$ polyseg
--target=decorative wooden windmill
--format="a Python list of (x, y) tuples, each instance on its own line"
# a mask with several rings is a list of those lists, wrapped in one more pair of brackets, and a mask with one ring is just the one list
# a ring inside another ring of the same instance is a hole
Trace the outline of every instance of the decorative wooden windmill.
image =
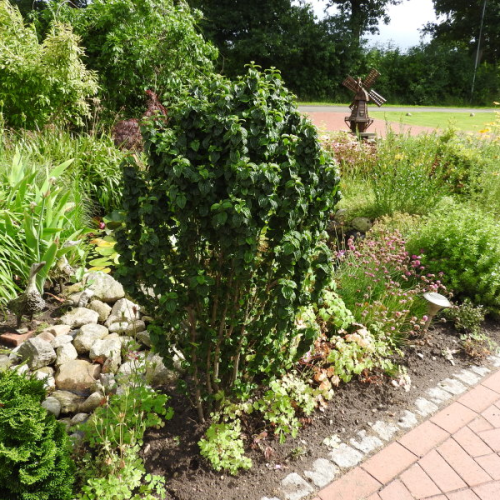
[(344, 86), (355, 93), (354, 99), (350, 107), (352, 111), (350, 116), (345, 117), (345, 121), (353, 133), (364, 133), (369, 126), (373, 123), (373, 119), (369, 119), (367, 104), (371, 100), (379, 107), (387, 101), (374, 90), (369, 90), (380, 74), (377, 70), (372, 69), (363, 82), (360, 78), (356, 80), (349, 75), (342, 83)]

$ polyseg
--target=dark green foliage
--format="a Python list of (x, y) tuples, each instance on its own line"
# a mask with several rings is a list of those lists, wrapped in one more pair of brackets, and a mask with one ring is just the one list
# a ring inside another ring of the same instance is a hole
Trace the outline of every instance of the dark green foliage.
[[(218, 391), (249, 390), (256, 375), (271, 377), (278, 374), (309, 348), (314, 335), (309, 329), (299, 330), (294, 323), (299, 307), (317, 299), (318, 293), (329, 280), (332, 271), (329, 248), (320, 240), (329, 215), (337, 200), (338, 176), (335, 164), (320, 148), (315, 128), (297, 111), (292, 95), (283, 86), (278, 73), (270, 70), (263, 74), (251, 66), (246, 76), (233, 82), (218, 78), (183, 97), (182, 103), (170, 109), (167, 129), (153, 123), (145, 131), (148, 166), (144, 171), (132, 164), (125, 169), (124, 207), (127, 212), (126, 229), (117, 235), (122, 266), (118, 274), (130, 294), (160, 318), (162, 325), (153, 332), (154, 343), (167, 360), (173, 344), (186, 356), (186, 366), (194, 380), (196, 398), (202, 419), (201, 396), (211, 399)], [(144, 292), (149, 287), (158, 299)]]
[(40, 405), (45, 396), (44, 382), (22, 376), (13, 371), (8, 370), (0, 373), (0, 499), (5, 500), (64, 500), (72, 498), (73, 468), (69, 453), (69, 439), (63, 426)]

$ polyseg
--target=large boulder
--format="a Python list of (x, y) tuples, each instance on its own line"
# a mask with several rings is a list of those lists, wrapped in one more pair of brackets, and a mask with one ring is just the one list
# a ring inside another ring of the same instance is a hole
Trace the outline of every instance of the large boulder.
[(94, 323), (95, 324), (97, 323), (99, 318), (99, 314), (95, 311), (82, 307), (78, 307), (73, 309), (64, 315), (60, 318), (61, 323), (77, 328), (83, 325)]
[(79, 354), (83, 354), (88, 353), (95, 342), (99, 340), (103, 339), (108, 336), (109, 332), (106, 327), (98, 324), (88, 324), (82, 326), (75, 336), (74, 341), (74, 345)]
[(60, 412), (64, 414), (69, 413), (76, 413), (79, 409), (80, 405), (85, 401), (85, 398), (74, 393), (69, 391), (61, 390), (57, 390), (52, 393), (52, 397), (58, 401), (60, 405)]
[(72, 343), (74, 338), (70, 335), (58, 335), (51, 343), (52, 347), (57, 350), (57, 348), (61, 347), (66, 344)]
[(44, 400), (42, 403), (42, 408), (43, 406), (46, 410), (55, 415), (56, 418), (58, 418), (61, 412), (61, 404), (58, 399), (53, 396), (50, 396)]
[(135, 335), (137, 332), (144, 331), (146, 327), (144, 322), (141, 320), (133, 320), (129, 321), (121, 321), (112, 323), (109, 327), (110, 333), (129, 334)]
[(104, 302), (100, 300), (92, 300), (92, 301), (88, 306), (89, 309), (96, 311), (99, 315), (99, 322), (104, 323), (108, 318), (112, 310), (112, 309), (109, 305)]
[(125, 297), (125, 293), (122, 285), (112, 277), (107, 274), (100, 272), (91, 272), (86, 275), (84, 279), (84, 285), (88, 285), (88, 288), (94, 292), (93, 298), (108, 303), (113, 303)]
[(110, 372), (115, 373), (118, 369), (121, 363), (121, 352), (122, 344), (119, 338), (111, 335), (103, 340), (97, 340), (91, 348), (89, 356), (91, 360), (95, 361), (103, 365), (104, 370), (107, 374)]
[(57, 357), (56, 361), (56, 365), (61, 365), (73, 360), (76, 360), (78, 356), (78, 352), (77, 351), (72, 343), (68, 343), (61, 346), (56, 349)]
[(78, 360), (69, 361), (59, 366), (59, 368), (55, 378), (57, 389), (61, 390), (74, 392), (80, 394), (88, 394), (96, 383), (96, 380), (99, 376), (101, 368), (100, 365), (92, 364), (86, 360)]
[(17, 352), (18, 358), (22, 361), (27, 360), (28, 365), (31, 370), (35, 370), (51, 364), (56, 360), (56, 353), (50, 343), (37, 337), (35, 337), (28, 340), (22, 344)]
[(122, 321), (129, 322), (140, 319), (140, 306), (125, 298), (119, 300), (115, 303), (113, 307), (110, 315), (107, 320), (105, 324), (109, 327), (113, 323)]

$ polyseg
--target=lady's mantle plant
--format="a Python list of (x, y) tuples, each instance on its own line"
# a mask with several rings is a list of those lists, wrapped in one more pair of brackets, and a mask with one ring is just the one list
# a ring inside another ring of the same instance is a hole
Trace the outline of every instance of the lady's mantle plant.
[(331, 276), (330, 253), (322, 238), (328, 216), (338, 199), (338, 175), (335, 163), (320, 147), (314, 127), (298, 112), (293, 97), (282, 84), (279, 73), (273, 69), (262, 73), (252, 65), (246, 75), (233, 83), (219, 76), (188, 93), (177, 106), (170, 106), (168, 125), (153, 121), (144, 131), (148, 164), (142, 171), (133, 161), (124, 169), (126, 226), (117, 236), (122, 265), (119, 275), (127, 290), (160, 319), (151, 338), (168, 362), (174, 345), (184, 353), (186, 366), (193, 379), (193, 392), (201, 421), (216, 393), (236, 391), (240, 396), (248, 395), (257, 376), (269, 379), (282, 372), (307, 351), (316, 334), (313, 328), (300, 329), (296, 323), (296, 313), (301, 305), (314, 301)]

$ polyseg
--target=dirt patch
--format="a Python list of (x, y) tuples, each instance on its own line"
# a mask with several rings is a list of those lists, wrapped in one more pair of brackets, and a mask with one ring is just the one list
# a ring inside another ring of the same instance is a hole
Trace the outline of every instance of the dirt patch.
[[(169, 495), (172, 500), (191, 500), (198, 497), (207, 500), (259, 500), (263, 497), (280, 496), (276, 488), (284, 477), (293, 471), (302, 474), (306, 470), (312, 470), (312, 462), (318, 458), (327, 458), (328, 448), (322, 443), (325, 438), (336, 434), (344, 443), (363, 429), (368, 430), (370, 423), (380, 420), (397, 422), (404, 410), (414, 410), (414, 401), (439, 382), (471, 364), (471, 359), (461, 352), (454, 355), (454, 365), (443, 357), (442, 352), (447, 349), (453, 351), (459, 348), (459, 336), (450, 324), (438, 324), (430, 329), (426, 342), (410, 342), (405, 347), (405, 354), (399, 363), (407, 367), (412, 382), (410, 391), (394, 387), (388, 378), (380, 374), (363, 381), (355, 380), (338, 388), (332, 401), (324, 411), (317, 411), (305, 424), (296, 440), (289, 438), (282, 446), (269, 435), (261, 448), (270, 447), (273, 453), (267, 461), (260, 449), (251, 450), (252, 437), (264, 429), (246, 427), (248, 451), (254, 465), (250, 471), (240, 473), (237, 477), (212, 471), (199, 455), (197, 444), (203, 433), (203, 428), (198, 424), (195, 411), (182, 399), (172, 393), (171, 403), (175, 410), (175, 417), (162, 429), (148, 432), (145, 441), (144, 456), (148, 470), (166, 477)], [(484, 329), (494, 341), (500, 342), (500, 323), (490, 321), (484, 324)]]

